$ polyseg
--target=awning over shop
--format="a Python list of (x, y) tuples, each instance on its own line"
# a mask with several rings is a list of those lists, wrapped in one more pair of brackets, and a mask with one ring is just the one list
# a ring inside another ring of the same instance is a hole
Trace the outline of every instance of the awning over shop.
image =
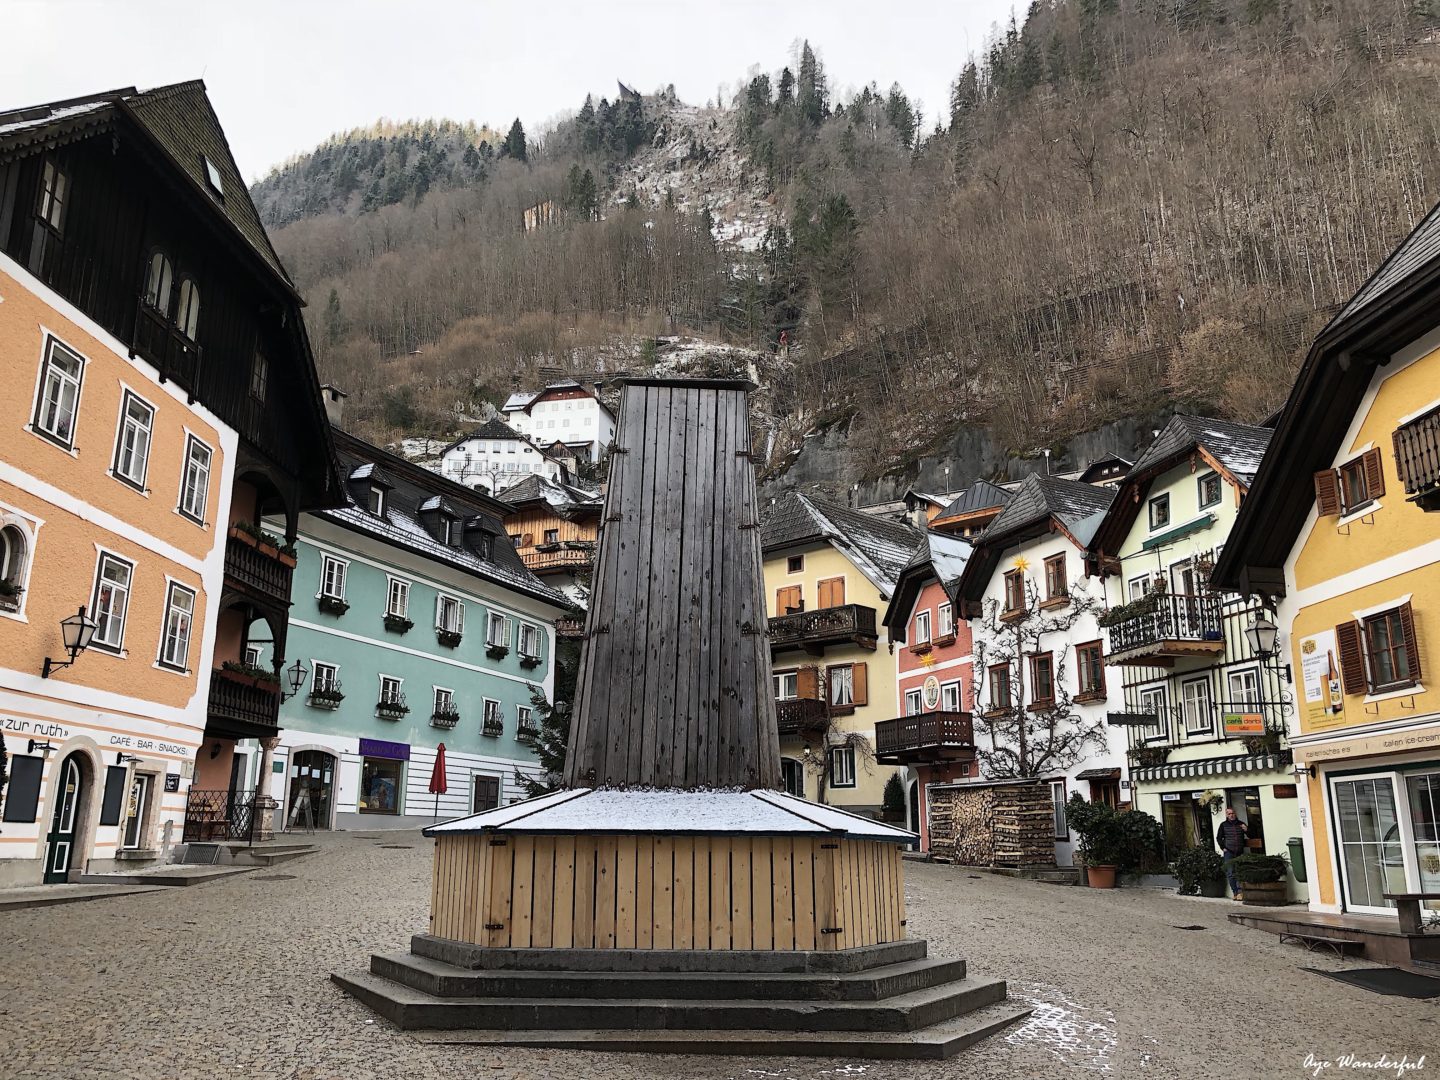
[(1132, 770), (1132, 782), (1147, 782), (1268, 771), (1277, 771), (1285, 767), (1280, 754), (1267, 754), (1214, 758), (1174, 763)]
[(1196, 518), (1178, 525), (1145, 540), (1142, 544), (1142, 551), (1151, 551), (1196, 532), (1209, 528), (1217, 520), (1213, 514), (1206, 513)]
[(1096, 768), (1084, 770), (1076, 776), (1076, 780), (1104, 780), (1119, 779), (1122, 771), (1118, 768)]

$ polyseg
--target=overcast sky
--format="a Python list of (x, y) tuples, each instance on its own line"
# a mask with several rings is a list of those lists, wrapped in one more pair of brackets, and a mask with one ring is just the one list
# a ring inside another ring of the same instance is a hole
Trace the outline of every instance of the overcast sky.
[(578, 108), (587, 91), (614, 98), (616, 78), (647, 93), (673, 82), (683, 101), (702, 104), (724, 86), (727, 97), (752, 66), (775, 72), (788, 62), (797, 39), (808, 38), (825, 64), (832, 92), (897, 81), (924, 106), (927, 131), (945, 105), (949, 86), (970, 53), (981, 51), (995, 24), (1009, 19), (1012, 0), (613, 0), (605, 2), (486, 0), (251, 0), (243, 5), (190, 0), (0, 0), (7, 37), (17, 43), (0, 66), (0, 110), (129, 85), (147, 87), (203, 76), (243, 174), (252, 180), (292, 154), (310, 149), (329, 134), (387, 117), (470, 119), (503, 129), (518, 115), (529, 131)]

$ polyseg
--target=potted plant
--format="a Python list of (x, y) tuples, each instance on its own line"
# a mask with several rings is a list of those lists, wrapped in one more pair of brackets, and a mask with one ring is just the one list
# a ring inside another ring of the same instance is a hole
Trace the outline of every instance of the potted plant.
[(387, 612), (384, 616), (384, 626), (388, 631), (403, 634), (413, 627), (413, 621), (404, 616)]
[(508, 655), (509, 649), (507, 646), (494, 644), (487, 645), (486, 652), (487, 657), (498, 660), (502, 659)]
[(273, 559), (278, 559), (283, 542), (279, 537), (263, 530), (258, 530), (257, 545), (257, 550)]
[(308, 704), (316, 708), (336, 709), (343, 700), (345, 696), (341, 690), (340, 683), (338, 681), (313, 688), (308, 698)]
[(376, 712), (379, 717), (392, 720), (397, 720), (406, 715), (410, 711), (403, 695), (382, 697), (377, 703)]
[(1282, 856), (1247, 853), (1233, 859), (1231, 867), (1240, 884), (1243, 902), (1250, 905), (1265, 906), (1279, 906), (1287, 903), (1287, 877), (1289, 866)]
[(1093, 888), (1114, 888), (1117, 875), (1133, 871), (1152, 853), (1160, 850), (1164, 832), (1156, 819), (1140, 810), (1119, 811), (1103, 803), (1086, 801), (1077, 792), (1066, 805), (1067, 824), (1080, 836), (1080, 849), (1086, 863), (1088, 884)]
[(10, 581), (0, 581), (0, 610), (9, 611), (18, 611), (20, 604), (20, 598), (24, 591), (21, 587)]
[(1197, 801), (1208, 808), (1212, 814), (1217, 812), (1224, 806), (1224, 797), (1223, 792), (1212, 789), (1208, 789), (1199, 793)]
[(521, 655), (520, 666), (527, 669), (533, 669), (539, 666), (543, 659), (537, 655)]
[(297, 564), (297, 551), (294, 544), (289, 542), (285, 542), (279, 547), (277, 557), (281, 562), (293, 570)]
[(1163, 764), (1167, 761), (1171, 747), (1160, 745), (1162, 746), (1145, 746), (1137, 747), (1129, 751), (1129, 755), (1134, 764), (1138, 767), (1156, 767)]
[(232, 524), (228, 531), (228, 536), (247, 546), (256, 547), (259, 539), (259, 531), (252, 523), (242, 521)]
[(1182, 895), (1198, 895), (1216, 898), (1223, 897), (1225, 886), (1223, 859), (1212, 847), (1196, 846), (1184, 850), (1176, 857), (1171, 868), (1179, 882), (1178, 892)]
[(437, 627), (436, 632), (437, 642), (442, 646), (449, 648), (454, 648), (458, 646), (462, 639), (462, 632), (457, 630), (451, 630), (441, 627)]
[(453, 728), (459, 723), (460, 715), (457, 707), (452, 704), (436, 708), (432, 714), (431, 722), (433, 726), (444, 728)]
[(881, 813), (881, 820), (888, 822), (903, 822), (905, 818), (905, 805), (903, 784), (898, 773), (892, 773), (887, 781), (883, 791)]
[(279, 676), (270, 670), (240, 661), (224, 661), (220, 670), (220, 674), (231, 681), (272, 692), (279, 692)]
[(1274, 754), (1280, 750), (1280, 734), (1276, 731), (1268, 731), (1263, 734), (1248, 736), (1243, 741), (1248, 753), (1255, 755)]
[(317, 601), (319, 609), (323, 612), (339, 616), (345, 614), (349, 609), (349, 604), (339, 597), (327, 595), (321, 595)]

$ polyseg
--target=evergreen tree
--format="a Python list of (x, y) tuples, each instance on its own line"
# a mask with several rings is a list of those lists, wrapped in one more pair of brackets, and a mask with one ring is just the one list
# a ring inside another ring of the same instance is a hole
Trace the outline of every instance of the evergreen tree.
[(567, 756), (571, 705), (565, 701), (550, 702), (540, 687), (532, 684), (530, 688), (532, 711), (538, 723), (533, 745), (539, 764), (544, 771), (542, 778), (537, 780), (521, 772), (517, 766), (514, 773), (515, 782), (524, 790), (527, 798), (534, 798), (561, 788)]
[(828, 92), (823, 67), (807, 41), (803, 43), (801, 60), (796, 87), (796, 101), (801, 118), (813, 127), (818, 128), (829, 114)]
[(343, 334), (344, 328), (340, 302), (337, 290), (332, 287), (327, 302), (325, 314), (325, 323), (327, 342), (333, 346), (338, 342)]
[(776, 107), (777, 111), (784, 111), (794, 104), (795, 78), (790, 69), (786, 66), (783, 70), (779, 80)]
[(591, 95), (587, 95), (585, 101), (577, 117), (577, 128), (579, 135), (580, 149), (585, 153), (593, 153), (599, 148), (601, 139), (597, 123), (596, 112)]
[(525, 132), (518, 116), (513, 122), (499, 152), (502, 158), (508, 157), (521, 162), (528, 162), (528, 156)]
[(898, 82), (892, 84), (885, 102), (885, 114), (888, 122), (901, 144), (907, 147), (913, 147), (920, 117), (912, 108), (908, 98)]

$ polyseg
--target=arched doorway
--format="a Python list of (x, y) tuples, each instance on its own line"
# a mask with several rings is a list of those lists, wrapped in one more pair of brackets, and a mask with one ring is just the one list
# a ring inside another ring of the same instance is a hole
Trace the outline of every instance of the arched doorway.
[(76, 751), (61, 761), (47, 840), (43, 879), (45, 883), (62, 883), (68, 881), (68, 872), (76, 861), (77, 836), (83, 822), (88, 793), (82, 755)]
[(320, 750), (297, 751), (291, 758), (291, 773), (286, 818), (286, 829), (307, 828), (330, 829), (334, 789), (337, 779), (337, 761), (333, 755)]

